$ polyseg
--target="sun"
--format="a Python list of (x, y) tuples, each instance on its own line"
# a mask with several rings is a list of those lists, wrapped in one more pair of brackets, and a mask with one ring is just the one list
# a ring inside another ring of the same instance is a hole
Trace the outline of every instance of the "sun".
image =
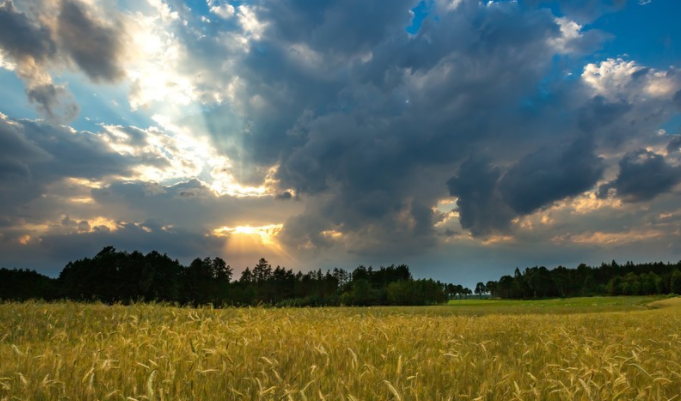
[(225, 239), (224, 250), (227, 255), (244, 258), (262, 257), (264, 255), (270, 255), (267, 257), (275, 257), (282, 261), (295, 262), (296, 258), (291, 255), (281, 243), (278, 238), (283, 228), (283, 224), (270, 224), (261, 226), (249, 225), (241, 225), (232, 227), (224, 226), (213, 230), (212, 235)]
[(232, 227), (225, 226), (214, 230), (213, 233), (219, 237), (253, 237), (252, 239), (264, 245), (273, 245), (277, 244), (276, 237), (283, 228), (283, 224), (270, 224), (272, 225), (254, 226), (247, 225)]
[(232, 231), (233, 233), (238, 234), (259, 234), (263, 232), (263, 231), (260, 227), (240, 226), (236, 226)]

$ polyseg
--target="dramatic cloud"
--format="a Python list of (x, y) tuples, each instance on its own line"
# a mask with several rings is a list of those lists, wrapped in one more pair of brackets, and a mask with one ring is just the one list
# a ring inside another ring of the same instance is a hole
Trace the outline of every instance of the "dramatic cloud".
[(293, 198), (293, 196), (290, 191), (285, 191), (275, 196), (275, 199), (280, 200), (289, 200)]
[(681, 181), (681, 167), (669, 165), (665, 160), (664, 156), (642, 149), (627, 153), (619, 163), (620, 170), (616, 179), (599, 187), (599, 196), (603, 197), (607, 196), (610, 189), (614, 189), (617, 196), (628, 202), (640, 202), (650, 200), (661, 194), (669, 191)]
[[(0, 216), (12, 219), (25, 214), (21, 210), (26, 207), (27, 203), (44, 195), (50, 185), (66, 178), (71, 178), (98, 181), (108, 176), (128, 175), (132, 173), (123, 157), (109, 149), (107, 145), (95, 134), (85, 132), (77, 133), (70, 129), (26, 121), (14, 121), (0, 114), (0, 132), (2, 136), (2, 146), (0, 152), (2, 163), (2, 180), (0, 184), (0, 201), (1, 209)], [(45, 211), (35, 211), (37, 216)]]
[(2, 196), (0, 200), (4, 212), (2, 217), (7, 220), (14, 217), (17, 211), (12, 206), (20, 204), (35, 194), (37, 192), (29, 189), (34, 179), (30, 164), (49, 159), (49, 154), (31, 142), (15, 127), (2, 118), (0, 122), (0, 192)]
[[(288, 80), (286, 87), (295, 101), (291, 107), (298, 107), (299, 119), (286, 134), (272, 130), (252, 130), (253, 150), (259, 157), (265, 156), (257, 150), (273, 143), (281, 151), (278, 177), (284, 185), (295, 188), (298, 193), (316, 196), (324, 193), (323, 206), (309, 209), (309, 213), (332, 210), (331, 226), (360, 235), (370, 235), (377, 223), (398, 225), (406, 212), (418, 227), (432, 225), (433, 216), (415, 211), (423, 207), (429, 208), (446, 194), (444, 185), (421, 190), (420, 177), (432, 166), (450, 166), (463, 158), (476, 143), (494, 138), (502, 143), (521, 140), (521, 132), (502, 128), (508, 121), (507, 115), (530, 93), (524, 89), (540, 82), (556, 50), (547, 38), (558, 39), (563, 35), (559, 25), (544, 12), (530, 12), (529, 16), (521, 14), (520, 9), (508, 3), (480, 7), (476, 2), (465, 2), (454, 12), (443, 11), (438, 24), (426, 22), (416, 37), (410, 38), (401, 30), (380, 31), (364, 36), (366, 44), (351, 42), (347, 49), (372, 49), (370, 57), (352, 61), (342, 75), (334, 76), (337, 67), (318, 84), (314, 85), (315, 75), (296, 81)], [(266, 67), (283, 63), (266, 62), (259, 54), (258, 64), (249, 65), (250, 70), (270, 79), (276, 79)], [(380, 17), (388, 20), (382, 26), (408, 25), (407, 15), (391, 14)], [(330, 56), (345, 49), (342, 41), (337, 49), (325, 43), (310, 47), (308, 52), (326, 51)], [(401, 239), (405, 246), (420, 236), (435, 236), (433, 230), (419, 229)], [(275, 37), (293, 41), (304, 40), (304, 36), (291, 28)], [(347, 108), (344, 113), (323, 113), (315, 103), (322, 100), (332, 108)], [(319, 98), (319, 87), (338, 92), (336, 97)], [(341, 11), (332, 8), (317, 11), (321, 15), (334, 16)], [(330, 79), (344, 85), (342, 90), (329, 84)], [(448, 177), (441, 171), (436, 173), (443, 184)], [(274, 118), (285, 127), (293, 122)], [(394, 238), (387, 238), (385, 246), (394, 245)], [(276, 99), (280, 97), (266, 94), (263, 99)], [(342, 82), (349, 71), (352, 81)], [(301, 69), (285, 60), (281, 60), (292, 68)], [(488, 119), (490, 113), (499, 116), (496, 120)], [(296, 7), (289, 7), (288, 14), (295, 12)], [(308, 14), (301, 14), (300, 19), (306, 20)], [(312, 223), (320, 219), (310, 216)]]
[(119, 64), (119, 59), (122, 45), (119, 37), (120, 33), (115, 26), (109, 27), (89, 16), (82, 6), (75, 1), (63, 0), (57, 22), (57, 34), (61, 47), (87, 76), (95, 82), (104, 81), (112, 82), (120, 79), (124, 76), (124, 72)]
[(669, 142), (666, 148), (668, 152), (677, 152), (681, 150), (681, 135), (676, 135), (672, 137), (672, 138)]
[[(257, 10), (258, 19), (267, 21), (267, 37), (271, 40), (283, 41), (284, 43), (303, 44), (311, 53), (320, 52), (343, 57), (361, 55), (373, 49), (409, 25), (411, 17), (408, 10), (416, 6), (417, 0), (399, 0), (391, 2), (390, 7), (378, 1), (347, 0), (345, 1), (335, 0), (306, 4), (291, 0), (268, 3)], [(347, 29), (350, 25), (354, 29)]]
[(71, 121), (78, 115), (80, 108), (75, 102), (72, 96), (64, 86), (51, 84), (50, 82), (37, 85), (32, 84), (27, 88), (26, 93), (30, 101), (37, 104), (37, 111), (49, 121), (57, 123)]
[[(124, 76), (124, 72), (120, 64), (123, 51), (122, 43), (120, 38), (123, 34), (120, 26), (109, 26), (86, 10), (86, 4), (75, 1), (66, 0), (34, 5), (30, 2), (26, 5), (28, 12), (17, 10), (12, 0), (8, 0), (0, 5), (0, 52), (16, 65), (16, 73), (26, 83), (26, 93), (30, 103), (35, 103), (38, 111), (47, 121), (60, 124), (70, 122), (78, 115), (80, 108), (64, 84), (54, 84), (52, 74), (52, 68), (61, 68), (70, 60), (94, 82), (116, 82)], [(109, 13), (108, 18), (116, 23), (116, 14)]]
[(510, 222), (514, 216), (513, 212), (504, 201), (497, 188), (498, 181), (501, 174), (498, 167), (492, 167), (486, 159), (468, 159), (462, 165), (457, 176), (452, 177), (447, 183), (451, 195), (458, 197), (457, 203), (462, 227), (470, 230), (473, 235), (487, 235), (496, 230), (507, 231), (510, 227)]
[[(560, 67), (570, 70), (570, 62), (597, 49), (610, 35), (594, 30), (585, 30), (568, 15), (557, 19), (544, 9), (530, 9), (511, 2), (436, 2), (414, 36), (404, 31), (412, 22), (408, 10), (417, 4), (413, 0), (389, 7), (366, 1), (357, 11), (331, 1), (313, 5), (291, 2), (236, 5), (227, 22), (192, 22), (192, 15), (179, 13), (189, 21), (189, 29), (178, 29), (180, 55), (202, 72), (190, 81), (201, 99), (221, 99), (220, 106), (176, 122), (184, 129), (207, 133), (216, 147), (233, 161), (235, 179), (256, 186), (273, 169), (282, 194), (290, 188), (307, 205), (303, 214), (288, 219), (280, 237), (294, 249), (322, 249), (343, 244), (346, 252), (375, 253), (413, 249), (418, 253), (436, 245), (439, 232), (433, 227), (442, 217), (431, 208), (448, 195), (446, 181), (470, 152), (483, 146), (489, 163), (496, 166), (492, 199), (472, 201), (463, 188), (458, 192), (461, 225), (476, 235), (510, 231), (512, 220), (592, 189), (604, 172), (608, 162), (596, 154), (613, 145), (625, 147), (642, 132), (651, 132), (670, 116), (668, 91), (681, 86), (673, 71), (663, 72), (617, 58), (585, 65), (578, 80), (546, 82), (557, 57), (565, 56)], [(357, 30), (341, 32), (351, 19), (355, 24), (360, 17), (370, 21)], [(207, 26), (221, 33), (212, 37), (200, 34)], [(599, 8), (602, 4), (595, 2), (571, 9)], [(457, 182), (474, 182), (459, 171)], [(220, 65), (219, 69), (203, 70), (206, 64)], [(208, 1), (209, 8), (226, 4)], [(600, 9), (615, 11), (619, 6)]]
[(55, 85), (50, 75), (47, 71), (47, 65), (56, 57), (57, 47), (51, 36), (49, 28), (40, 25), (29, 19), (27, 15), (16, 10), (12, 1), (10, 0), (0, 5), (0, 51), (16, 64), (16, 74), (26, 82), (26, 93), (30, 101), (37, 104), (38, 111), (47, 119), (54, 122), (69, 122), (78, 114), (79, 108), (70, 94), (63, 85)]
[(499, 184), (499, 190), (507, 204), (518, 214), (529, 214), (558, 200), (577, 195), (593, 187), (601, 176), (604, 169), (603, 159), (595, 156), (593, 152), (593, 146), (588, 139), (580, 139), (565, 147), (555, 146), (549, 149), (542, 149), (523, 158), (506, 173)]
[(117, 182), (105, 187), (93, 189), (91, 195), (96, 204), (113, 215), (124, 215), (132, 221), (156, 221), (163, 225), (169, 225), (197, 232), (207, 232), (222, 226), (241, 226), (245, 225), (262, 226), (281, 223), (284, 215), (298, 211), (301, 206), (295, 202), (277, 202), (273, 197), (243, 198), (225, 196), (220, 198), (208, 187), (197, 180), (191, 180), (173, 185), (161, 185), (157, 183), (130, 182), (130, 183)]
[[(170, 243), (177, 257), (187, 258), (203, 254), (215, 255), (228, 251), (235, 262), (240, 265), (256, 261), (267, 245), (266, 240), (276, 245), (282, 222), (289, 216), (300, 212), (300, 202), (277, 202), (273, 188), (244, 188), (231, 181), (228, 162), (211, 153), (198, 155), (200, 144), (185, 143), (182, 139), (155, 128), (144, 130), (135, 127), (105, 126), (95, 133), (24, 120), (14, 120), (0, 114), (0, 251), (20, 247), (10, 260), (18, 260), (41, 248), (41, 257), (63, 260), (82, 256), (82, 252), (96, 253), (100, 247), (113, 243), (124, 248), (165, 249)], [(270, 246), (283, 261), (293, 260), (288, 254)], [(163, 185), (153, 180), (159, 176), (176, 182)]]
[(500, 167), (492, 167), (485, 158), (469, 158), (461, 166), (457, 175), (448, 180), (448, 187), (451, 195), (458, 197), (457, 204), (462, 228), (469, 229), (474, 236), (484, 236), (500, 232), (509, 232), (513, 218), (533, 213), (539, 209), (552, 206), (554, 202), (578, 195), (590, 189), (602, 175), (604, 168), (603, 160), (593, 155), (593, 146), (588, 139), (580, 139), (567, 146), (555, 146), (551, 148), (543, 148), (522, 158), (502, 174)]
[(46, 27), (37, 25), (27, 17), (27, 15), (16, 10), (12, 1), (10, 0), (0, 4), (0, 45), (5, 54), (20, 62), (29, 61), (25, 59), (31, 58), (36, 63), (41, 63), (54, 56), (56, 52), (56, 46), (51, 37), (50, 31)]
[(580, 128), (585, 132), (595, 136), (597, 146), (603, 149), (628, 151), (648, 145), (643, 143), (636, 144), (642, 137), (659, 130), (660, 125), (672, 118), (676, 112), (672, 103), (672, 97), (681, 85), (681, 73), (673, 67), (665, 71), (642, 66), (633, 61), (628, 61), (621, 59), (609, 59), (597, 64), (590, 63), (585, 66), (581, 78), (585, 88), (584, 95), (592, 95), (591, 101), (582, 100), (578, 101), (584, 105), (580, 111)]
[[(0, 65), (12, 89), (24, 82), (25, 92), (3, 97), (6, 109), (0, 121), (0, 253), (13, 248), (67, 258), (81, 247), (117, 246), (176, 247), (181, 254), (223, 251), (246, 259), (271, 254), (306, 267), (332, 267), (341, 261), (386, 263), (422, 260), (446, 270), (453, 259), (475, 264), (482, 254), (489, 265), (536, 256), (544, 261), (590, 257), (605, 249), (649, 250), (655, 238), (677, 238), (680, 141), (674, 135), (681, 107), (681, 73), (678, 65), (665, 67), (639, 45), (629, 53), (621, 24), (643, 5), (617, 0), (544, 1), (412, 0), (384, 1), (290, 1), (158, 0), (106, 2), (99, 0), (25, 0), (0, 4)], [(17, 98), (26, 99), (45, 121), (33, 121), (35, 112), (15, 115)], [(645, 11), (657, 11), (655, 1)]]

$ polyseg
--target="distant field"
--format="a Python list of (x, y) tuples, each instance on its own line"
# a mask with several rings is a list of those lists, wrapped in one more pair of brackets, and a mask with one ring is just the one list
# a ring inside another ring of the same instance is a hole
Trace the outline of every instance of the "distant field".
[(490, 314), (494, 313), (509, 314), (525, 314), (546, 313), (550, 314), (563, 313), (582, 313), (645, 310), (648, 304), (662, 298), (653, 296), (624, 296), (620, 297), (588, 297), (538, 300), (512, 300), (468, 299), (449, 301), (449, 305), (458, 307), (457, 312), (462, 313)]
[(438, 400), (678, 400), (681, 385), (681, 302), (677, 299), (637, 298), (591, 298), (539, 301), (513, 301), (463, 300), (445, 306), (414, 308), (224, 309), (185, 309), (156, 305), (110, 306), (67, 303), (53, 304), (0, 304), (0, 400)]

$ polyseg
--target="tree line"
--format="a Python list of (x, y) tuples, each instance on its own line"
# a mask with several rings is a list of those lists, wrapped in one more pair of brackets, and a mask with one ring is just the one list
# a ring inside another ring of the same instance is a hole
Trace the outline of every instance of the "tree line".
[(634, 264), (630, 261), (620, 265), (614, 260), (610, 263), (603, 263), (597, 267), (592, 267), (581, 263), (575, 270), (560, 266), (549, 270), (545, 266), (528, 268), (521, 272), (517, 267), (513, 275), (504, 275), (497, 281), (490, 281), (485, 284), (480, 283), (475, 287), (481, 286), (494, 297), (512, 299), (529, 299), (605, 295), (640, 295), (681, 294), (681, 261), (675, 264), (659, 262)]
[(107, 303), (149, 301), (175, 303), (185, 305), (245, 306), (254, 305), (296, 306), (373, 305), (425, 305), (443, 303), (449, 300), (467, 298), (473, 295), (507, 299), (529, 299), (605, 295), (632, 295), (681, 294), (681, 261), (675, 264), (658, 262), (636, 264), (629, 262), (621, 265), (614, 261), (595, 267), (582, 264), (573, 269), (560, 266), (550, 270), (543, 266), (527, 268), (523, 271), (516, 267), (514, 275), (504, 275), (498, 281), (478, 282), (473, 290), (458, 284), (444, 283), (430, 279), (414, 279), (407, 265), (393, 265), (376, 269), (360, 265), (351, 271), (336, 268), (323, 272), (319, 269), (304, 273), (278, 266), (274, 267), (262, 258), (253, 268), (247, 267), (236, 280), (233, 276), (233, 269), (221, 258), (196, 258), (186, 267), (166, 255), (155, 251), (148, 253), (118, 251), (109, 245), (92, 258), (84, 258), (68, 263), (57, 278), (51, 278), (32, 270), (0, 268), (0, 300), (18, 300), (39, 299), (50, 300), (99, 301)]
[(42, 299), (47, 300), (68, 299), (76, 301), (100, 301), (106, 303), (126, 303), (140, 301), (166, 302), (187, 305), (262, 305), (293, 306), (354, 305), (358, 306), (379, 305), (424, 305), (442, 303), (455, 296), (466, 297), (472, 293), (470, 289), (429, 279), (414, 279), (407, 265), (390, 266), (377, 268), (360, 266), (351, 271), (336, 268), (325, 272), (318, 270), (305, 273), (278, 266), (274, 267), (263, 258), (252, 268), (246, 268), (238, 279), (233, 280), (233, 269), (221, 258), (196, 258), (187, 267), (156, 250), (149, 253), (117, 251), (114, 247), (106, 247), (95, 256), (69, 262), (55, 279), (30, 270), (0, 268), (0, 300)]

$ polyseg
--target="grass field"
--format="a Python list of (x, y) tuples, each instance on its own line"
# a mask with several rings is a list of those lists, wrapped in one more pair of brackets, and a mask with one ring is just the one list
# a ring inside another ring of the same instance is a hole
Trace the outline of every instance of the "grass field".
[(412, 308), (226, 309), (187, 309), (152, 305), (112, 306), (65, 303), (0, 304), (0, 400), (472, 400), (678, 400), (681, 387), (681, 303), (678, 299), (658, 300), (646, 298), (589, 298), (533, 302), (460, 300), (446, 306)]
[(660, 297), (650, 296), (628, 296), (626, 297), (592, 297), (570, 298), (539, 300), (511, 300), (467, 299), (450, 301), (449, 305), (460, 308), (459, 313), (470, 314), (490, 314), (494, 313), (507, 314), (557, 314), (566, 313), (570, 314), (579, 313), (609, 312), (620, 311), (645, 310), (650, 303), (660, 299)]

